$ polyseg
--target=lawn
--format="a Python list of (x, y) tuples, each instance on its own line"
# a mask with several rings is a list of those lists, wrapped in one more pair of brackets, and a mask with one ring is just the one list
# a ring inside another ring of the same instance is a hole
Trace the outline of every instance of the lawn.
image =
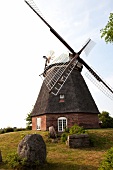
[[(97, 129), (93, 130), (88, 130), (89, 135), (91, 136), (92, 146), (89, 148), (74, 149), (70, 149), (65, 143), (61, 143), (60, 139), (58, 143), (52, 143), (48, 138), (48, 132), (28, 131), (12, 132), (10, 133), (0, 134), (0, 149), (2, 152), (3, 161), (4, 163), (7, 155), (8, 154), (12, 152), (16, 152), (19, 143), (23, 138), (25, 135), (35, 133), (41, 134), (43, 138), (46, 143), (47, 149), (47, 163), (43, 168), (42, 166), (41, 170), (63, 170), (61, 169), (70, 170), (97, 170), (107, 150), (113, 146), (113, 129)], [(8, 169), (8, 167), (3, 163), (4, 164), (0, 164), (0, 169)]]

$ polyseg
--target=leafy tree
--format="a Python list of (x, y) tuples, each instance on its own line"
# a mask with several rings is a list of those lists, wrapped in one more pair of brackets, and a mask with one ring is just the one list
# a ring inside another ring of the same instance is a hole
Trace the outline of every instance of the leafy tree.
[(113, 128), (113, 118), (109, 116), (109, 113), (105, 111), (103, 111), (103, 112), (99, 114), (99, 120), (103, 122), (102, 123), (101, 127), (104, 128)]
[(100, 30), (101, 34), (101, 38), (105, 37), (103, 38), (105, 38), (105, 42), (107, 43), (110, 42), (108, 43), (113, 43), (113, 13), (110, 13), (109, 20), (106, 26), (104, 26), (106, 27)]
[(27, 126), (26, 129), (30, 129), (28, 130), (32, 129), (32, 120), (31, 113), (28, 113), (26, 119), (27, 124), (26, 122)]

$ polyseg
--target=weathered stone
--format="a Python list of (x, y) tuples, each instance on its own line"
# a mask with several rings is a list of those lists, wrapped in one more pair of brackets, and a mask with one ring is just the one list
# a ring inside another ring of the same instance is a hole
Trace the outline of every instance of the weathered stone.
[(89, 147), (90, 143), (89, 139), (89, 135), (87, 134), (81, 134), (79, 135), (75, 134), (73, 135), (69, 135), (67, 141), (67, 145), (71, 148), (87, 147)]
[(2, 162), (2, 158), (1, 149), (0, 152), (0, 162)]
[(54, 140), (53, 138), (51, 142), (54, 143), (58, 143), (58, 138), (55, 138)]
[(50, 138), (55, 139), (57, 137), (56, 132), (53, 126), (49, 127), (49, 134)]
[(46, 146), (44, 141), (41, 135), (37, 134), (33, 134), (29, 135), (26, 135), (20, 143), (19, 143), (17, 151), (19, 156), (22, 158), (26, 158), (28, 165), (31, 165), (35, 163), (36, 162), (38, 162), (40, 164), (44, 164), (46, 160)]

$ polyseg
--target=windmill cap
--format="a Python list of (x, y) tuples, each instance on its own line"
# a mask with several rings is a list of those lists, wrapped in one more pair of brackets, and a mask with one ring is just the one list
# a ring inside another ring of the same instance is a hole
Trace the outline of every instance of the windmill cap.
[(45, 59), (47, 59), (47, 57), (45, 56), (42, 57)]

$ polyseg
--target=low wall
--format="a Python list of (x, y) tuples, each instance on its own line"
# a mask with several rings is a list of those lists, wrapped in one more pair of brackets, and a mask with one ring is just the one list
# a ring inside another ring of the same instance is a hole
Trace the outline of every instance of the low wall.
[(73, 135), (69, 135), (67, 141), (67, 145), (71, 148), (76, 148), (85, 147), (89, 147), (90, 146), (89, 135), (87, 134), (81, 134), (79, 135), (75, 134)]

